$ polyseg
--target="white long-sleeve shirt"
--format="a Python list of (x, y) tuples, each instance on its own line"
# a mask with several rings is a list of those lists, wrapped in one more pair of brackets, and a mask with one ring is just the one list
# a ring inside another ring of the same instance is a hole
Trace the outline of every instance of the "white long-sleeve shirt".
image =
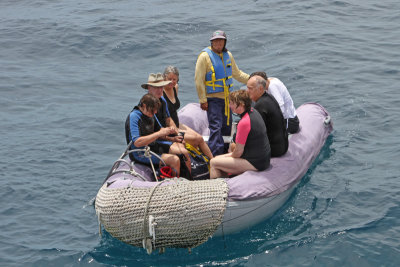
[(270, 78), (268, 78), (268, 79), (270, 83), (267, 92), (272, 95), (277, 101), (278, 102), (282, 112), (285, 119), (292, 118), (293, 118), (297, 115), (296, 112), (293, 101), (286, 87), (278, 78), (272, 77)]

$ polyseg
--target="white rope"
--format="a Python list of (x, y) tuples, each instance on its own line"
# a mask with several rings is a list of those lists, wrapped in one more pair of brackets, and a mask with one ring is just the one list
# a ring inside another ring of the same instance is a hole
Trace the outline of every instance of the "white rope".
[(143, 248), (146, 249), (148, 254), (151, 254), (152, 252), (153, 245), (156, 246), (147, 240), (149, 240), (151, 241), (146, 232), (146, 220), (150, 202), (151, 198), (153, 195), (157, 187), (163, 183), (164, 181), (157, 183), (152, 189), (150, 192), (145, 208), (143, 220)]
[(148, 146), (146, 146), (144, 155), (149, 159), (153, 172), (155, 178), (158, 183), (158, 178), (155, 170), (154, 167), (151, 157), (150, 151), (150, 147)]

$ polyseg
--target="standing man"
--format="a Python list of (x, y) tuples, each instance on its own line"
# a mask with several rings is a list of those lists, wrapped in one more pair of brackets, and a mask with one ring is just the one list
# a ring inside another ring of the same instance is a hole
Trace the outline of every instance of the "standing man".
[(231, 112), (229, 106), (229, 93), (233, 84), (233, 78), (242, 83), (246, 83), (249, 79), (249, 75), (241, 71), (236, 64), (232, 54), (226, 48), (227, 37), (224, 31), (218, 30), (212, 34), (211, 40), (211, 46), (202, 50), (197, 60), (195, 72), (195, 83), (201, 107), (203, 110), (207, 111), (210, 133), (208, 144), (214, 156), (219, 155), (224, 153), (224, 143), (223, 136), (231, 134)]

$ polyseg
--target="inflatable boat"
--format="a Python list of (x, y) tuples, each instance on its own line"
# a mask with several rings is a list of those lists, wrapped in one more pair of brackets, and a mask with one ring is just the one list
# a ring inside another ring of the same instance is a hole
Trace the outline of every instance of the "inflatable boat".
[[(320, 151), (333, 128), (329, 114), (322, 106), (316, 103), (308, 103), (298, 107), (297, 112), (300, 122), (300, 132), (289, 136), (289, 148), (286, 154), (277, 158), (271, 158), (270, 167), (264, 171), (248, 171), (231, 178), (221, 178), (210, 180), (192, 181), (182, 178), (175, 178), (158, 181), (154, 179), (152, 168), (131, 162), (127, 156), (129, 152), (128, 148), (114, 164), (96, 197), (95, 207), (100, 225), (114, 237), (126, 243), (145, 248), (149, 254), (156, 248), (162, 252), (166, 247), (185, 248), (193, 248), (207, 241), (209, 237), (234, 233), (253, 226), (269, 218), (285, 203)], [(207, 115), (198, 104), (190, 103), (179, 111), (180, 122), (185, 124), (204, 136), (209, 135)]]

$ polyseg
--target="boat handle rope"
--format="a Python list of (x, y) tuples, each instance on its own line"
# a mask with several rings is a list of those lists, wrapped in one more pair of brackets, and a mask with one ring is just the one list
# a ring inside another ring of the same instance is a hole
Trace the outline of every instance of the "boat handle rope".
[[(157, 224), (154, 220), (154, 218), (151, 214), (149, 217), (149, 235), (147, 235), (146, 230), (146, 220), (148, 212), (150, 201), (157, 187), (161, 185), (161, 184), (165, 182), (165, 180), (160, 182), (159, 182), (154, 186), (150, 192), (145, 208), (143, 220), (143, 241), (142, 239), (143, 248), (145, 249), (150, 256), (151, 252), (152, 254), (153, 246), (155, 247), (155, 230), (154, 226)], [(152, 217), (152, 220), (150, 220), (150, 217)]]
[[(108, 174), (104, 180), (102, 184), (106, 182), (108, 178), (117, 173), (122, 172), (128, 172), (133, 175), (140, 178), (144, 181), (147, 181), (142, 175), (136, 172), (133, 168), (132, 163), (131, 164), (126, 160), (124, 158), (133, 152), (144, 152), (146, 157), (148, 157), (151, 163), (154, 174), (155, 174), (155, 172), (153, 164), (151, 160), (151, 155), (153, 155), (159, 159), (164, 166), (166, 165), (165, 161), (157, 154), (150, 150), (151, 149), (147, 146), (143, 149), (135, 149), (129, 150), (129, 149), (132, 144), (132, 140), (127, 146), (127, 147), (120, 157), (115, 161), (110, 170)], [(129, 171), (125, 170), (117, 170), (118, 166), (122, 162), (128, 165), (130, 170)]]
[(156, 173), (152, 160), (150, 152), (150, 147), (148, 146), (146, 146), (144, 154), (144, 156), (148, 158), (150, 162), (153, 173), (156, 180), (158, 182), (157, 174)]

